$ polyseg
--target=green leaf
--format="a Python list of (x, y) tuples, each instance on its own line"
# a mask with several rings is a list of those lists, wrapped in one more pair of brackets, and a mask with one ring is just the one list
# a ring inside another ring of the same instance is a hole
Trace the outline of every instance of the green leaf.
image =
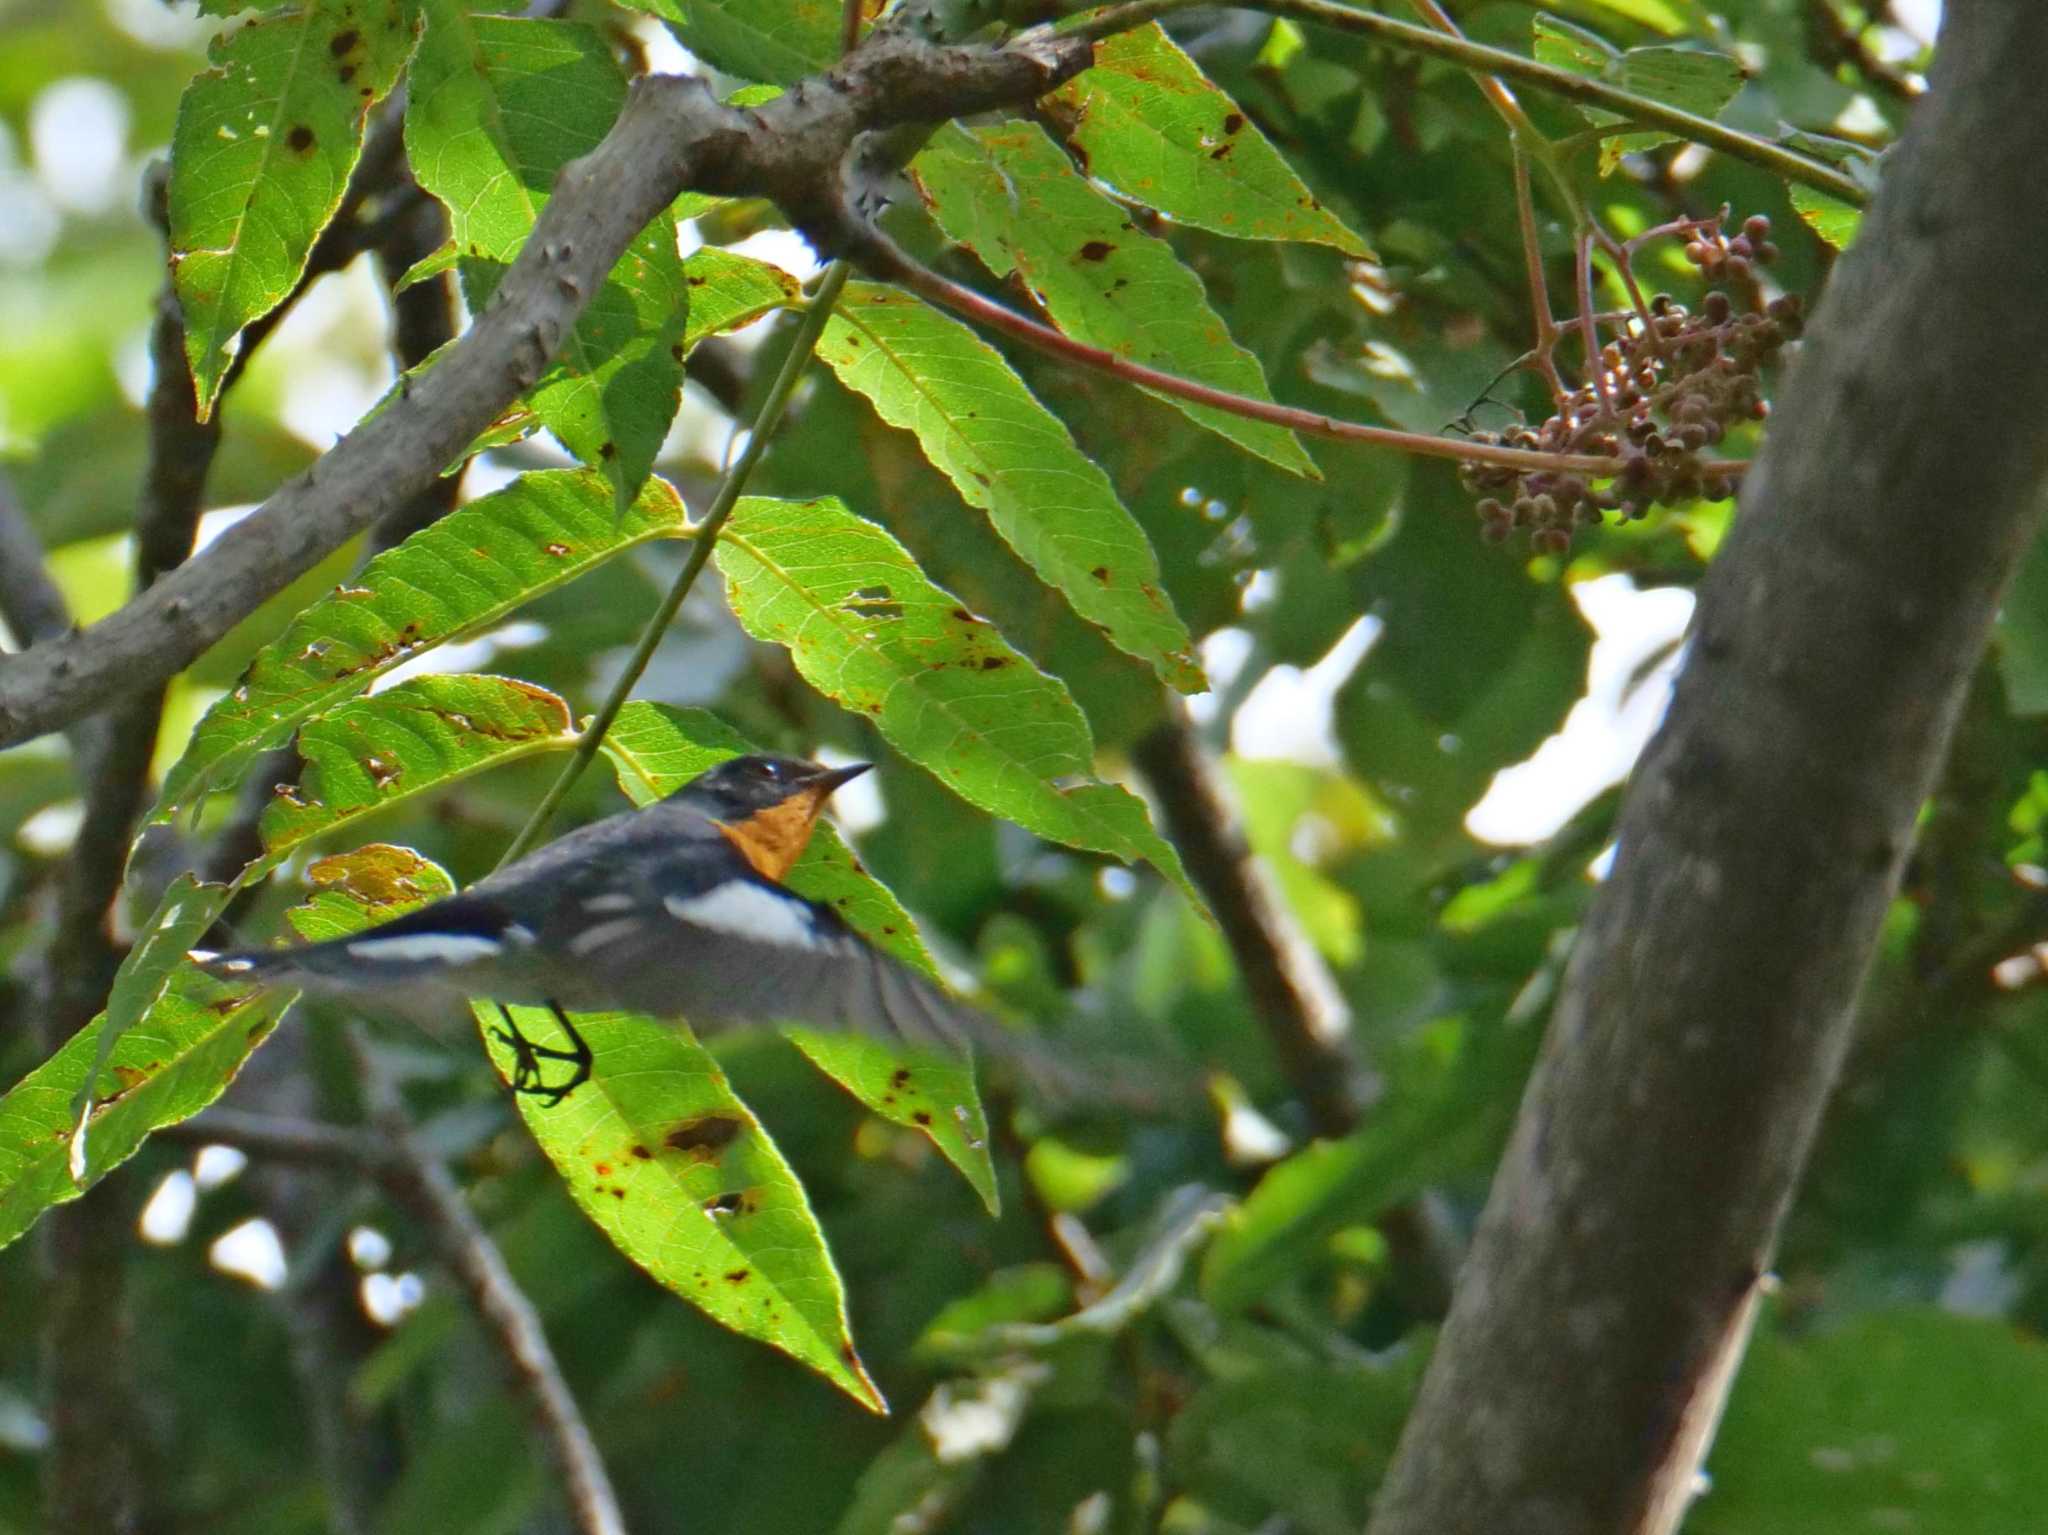
[[(1538, 61), (1602, 80), (1658, 102), (1708, 118), (1716, 117), (1740, 90), (1746, 76), (1740, 61), (1728, 55), (1699, 49), (1653, 46), (1619, 52), (1593, 33), (1540, 12), (1533, 19), (1534, 53)], [(1676, 140), (1674, 135), (1659, 130), (1610, 136), (1601, 145), (1600, 172), (1604, 177), (1619, 167), (1624, 155)], [(1624, 116), (1596, 108), (1579, 109), (1596, 126), (1623, 122)]]
[(1204, 911), (1173, 850), (1150, 826), (1143, 803), (1121, 787), (1093, 779), (1093, 742), (1085, 719), (1062, 683), (1042, 673), (989, 626), (928, 580), (896, 539), (829, 498), (803, 503), (747, 498), (740, 502), (715, 551), (734, 613), (751, 635), (786, 646), (804, 679), (846, 708), (870, 717), (885, 738), (968, 801), (1054, 842), (1154, 865)]
[(828, 66), (839, 56), (842, 0), (625, 0), (632, 7), (664, 18), (691, 52), (723, 72), (752, 81), (788, 83)]
[[(1000, 1205), (985, 1116), (970, 1068), (941, 1062), (928, 1055), (890, 1051), (882, 1041), (791, 1027), (785, 1031), (804, 1053), (879, 1117), (923, 1132), (972, 1186), (993, 1216)], [(621, 790), (638, 806), (654, 803), (718, 762), (759, 749), (707, 711), (635, 702), (624, 707), (602, 745), (617, 770)], [(891, 892), (866, 872), (829, 823), (821, 822), (785, 883), (805, 897), (832, 906), (846, 923), (881, 950), (936, 979), (939, 975), (913, 921)]]
[[(1881, 157), (1856, 141), (1794, 128), (1783, 133), (1779, 140), (1785, 147), (1842, 170), (1874, 195), (1881, 177)], [(1795, 182), (1786, 189), (1799, 218), (1838, 251), (1853, 243), (1861, 224), (1861, 210), (1843, 201)]]
[(1529, 1023), (1475, 1026), (1461, 1019), (1442, 1019), (1404, 1042), (1387, 1060), (1389, 1088), (1365, 1127), (1340, 1140), (1315, 1142), (1273, 1167), (1229, 1218), (1205, 1256), (1200, 1279), (1204, 1297), (1220, 1309), (1234, 1311), (1250, 1306), (1279, 1284), (1326, 1261), (1329, 1239), (1348, 1226), (1366, 1223), (1434, 1181), (1488, 1166), (1507, 1132), (1542, 1031)]
[(1093, 66), (1048, 98), (1048, 106), (1070, 126), (1065, 134), (1091, 178), (1180, 222), (1238, 238), (1323, 242), (1352, 257), (1371, 258), (1367, 243), (1320, 203), (1254, 123), (1155, 22), (1098, 43)]
[(2040, 1455), (2040, 1425), (2048, 1420), (2048, 1346), (2007, 1322), (1904, 1309), (1864, 1315), (1837, 1331), (1797, 1338), (1765, 1332), (1750, 1348), (1707, 1463), (1713, 1486), (1688, 1515), (1686, 1529), (1702, 1535), (1790, 1535), (1898, 1529), (1921, 1535), (1964, 1535), (2035, 1528), (2048, 1501), (2048, 1462)]
[[(913, 163), (912, 174), (946, 235), (972, 249), (999, 278), (1017, 272), (1062, 332), (1163, 371), (1267, 402), (1272, 398), (1257, 358), (1237, 345), (1209, 303), (1199, 278), (1179, 260), (1169, 245), (1139, 230), (1124, 211), (1075, 172), (1067, 158), (1035, 124), (1009, 122), (972, 129), (949, 123)], [(1168, 402), (1194, 420), (1269, 461), (1307, 477), (1318, 477), (1314, 463), (1290, 431), (1170, 397)]]
[(843, 293), (817, 350), (845, 384), (869, 398), (884, 421), (914, 433), (929, 460), (945, 473), (968, 503), (987, 512), (999, 535), (1082, 616), (1101, 627), (1120, 648), (1149, 662), (1164, 680), (1184, 692), (1203, 692), (1208, 683), (1192, 654), (1190, 637), (1163, 589), (1153, 548), (1099, 466), (1078, 450), (1063, 424), (1034, 398), (1003, 357), (962, 324), (891, 288), (854, 282)]
[(2048, 541), (2037, 537), (2026, 553), (1998, 615), (1998, 661), (2010, 708), (2016, 715), (2027, 717), (2048, 714)]
[(306, 764), (296, 787), (282, 788), (261, 814), (258, 832), (268, 855), (278, 856), (312, 839), (398, 802), (511, 760), (572, 747), (577, 738), (568, 705), (555, 694), (522, 681), (486, 675), (424, 675), (372, 696), (344, 702), (302, 728), (296, 745)]
[[(174, 972), (164, 992), (114, 1046), (102, 1072), (92, 1072), (107, 1015), (97, 1017), (0, 1100), (0, 1247), (14, 1240), (49, 1206), (75, 1198), (132, 1155), (151, 1132), (199, 1113), (221, 1094), (248, 1056), (276, 1024), (282, 1003), (255, 993), (239, 993), (187, 965)], [(88, 1127), (90, 1156), (82, 1182), (72, 1178), (73, 1103), (88, 1087), (95, 1102)]]
[(1837, 250), (1846, 250), (1859, 232), (1862, 211), (1838, 199), (1795, 182), (1788, 187), (1788, 196), (1799, 217), (1823, 240)]
[(368, 111), (391, 90), (414, 44), (414, 31), (399, 0), (319, 0), (256, 18), (216, 39), (208, 55), (213, 66), (195, 77), (183, 95), (174, 132), (168, 207), (170, 255), (186, 327), (186, 346), (202, 417), (210, 414), (240, 331), (281, 303), (299, 280), (314, 241), (338, 207), (360, 152)]
[[(592, 1078), (561, 1104), (541, 1108), (530, 1095), (515, 1099), (533, 1135), (586, 1215), (632, 1262), (725, 1326), (788, 1352), (877, 1413), (887, 1408), (853, 1349), (840, 1279), (796, 1177), (749, 1109), (732, 1093), (722, 1070), (685, 1029), (632, 1013), (577, 1014), (595, 1057)], [(288, 916), (302, 937), (314, 941), (343, 937), (449, 893), (455, 888), (445, 872), (410, 849), (374, 845), (308, 869), (322, 889)], [(492, 1064), (509, 1080), (513, 1054), (497, 1033), (505, 1024), (495, 1003), (473, 1007)], [(539, 1044), (559, 1039), (559, 1025), (547, 1010), (512, 1008), (517, 1025)]]
[(594, 474), (572, 470), (527, 474), (502, 490), (466, 505), (371, 561), (352, 585), (313, 605), (255, 658), (238, 686), (211, 707), (166, 779), (153, 817), (159, 819), (240, 773), (258, 754), (288, 739), (300, 722), (367, 688), (374, 677), (427, 648), (498, 620), (535, 597), (575, 579), (625, 549), (685, 531), (684, 508), (672, 488), (651, 479), (623, 520), (614, 519), (609, 488)]
[(702, 246), (684, 261), (684, 281), (689, 293), (689, 314), (683, 337), (685, 355), (706, 337), (741, 327), (777, 309), (793, 306), (801, 299), (800, 285), (789, 273), (769, 263), (715, 246)]
[[(580, 24), (469, 13), (453, 0), (424, 0), (429, 23), (409, 84), (405, 145), (420, 184), (447, 205), (470, 308), (479, 311), (528, 235), (563, 164), (597, 147), (625, 101), (625, 81), (601, 32)], [(678, 405), (688, 290), (671, 223), (659, 219), (635, 238), (579, 318), (554, 365), (529, 395), (533, 410), (573, 454), (609, 478), (623, 509), (645, 480)]]

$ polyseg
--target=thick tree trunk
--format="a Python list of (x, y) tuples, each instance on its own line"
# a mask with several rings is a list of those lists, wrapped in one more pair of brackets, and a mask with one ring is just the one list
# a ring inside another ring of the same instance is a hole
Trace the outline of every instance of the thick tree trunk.
[(1448, 1325), (1375, 1511), (1371, 1535), (1633, 1535), (1672, 1529), (1742, 1344), (1747, 1316), (1848, 1040), (1853, 1006), (1909, 841), (2009, 576), (2036, 526), (2048, 475), (2048, 104), (2039, 75), (2048, 54), (2048, 8), (2034, 0), (1951, 0), (1931, 89), (1823, 303), (1743, 494), (1739, 520), (1705, 584), (1674, 706), (1629, 789), (1615, 873), (1594, 906), (1458, 1290)]

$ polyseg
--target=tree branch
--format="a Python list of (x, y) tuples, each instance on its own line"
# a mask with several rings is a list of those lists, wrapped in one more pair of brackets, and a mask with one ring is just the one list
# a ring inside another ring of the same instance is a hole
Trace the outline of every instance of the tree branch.
[(565, 167), (529, 240), (468, 334), (398, 401), (371, 418), (188, 565), (99, 624), (21, 653), (0, 671), (0, 747), (31, 738), (171, 675), (197, 656), (270, 594), (426, 487), (510, 401), (532, 386), (629, 241), (684, 190), (771, 197), (802, 231), (843, 200), (840, 167), (857, 138), (867, 132), (1020, 104), (1055, 88), (1090, 63), (1093, 49), (1084, 41), (1035, 34), (1002, 47), (936, 46), (893, 32), (875, 34), (841, 64), (754, 108), (724, 107), (698, 79), (651, 75), (635, 82), (621, 116), (598, 149)]
[(1375, 1511), (1372, 1535), (1669, 1531), (1678, 1521), (1852, 1027), (1853, 1003), (2002, 592), (2039, 522), (2048, 475), (2048, 285), (2048, 113), (2040, 108), (2035, 62), (2048, 54), (2048, 8), (1981, 1), (1951, 4), (1931, 89), (1809, 332), (1729, 537), (1703, 584), (1689, 655), (1669, 716), (1629, 787), (1615, 872), (1593, 904), (1438, 1350)]

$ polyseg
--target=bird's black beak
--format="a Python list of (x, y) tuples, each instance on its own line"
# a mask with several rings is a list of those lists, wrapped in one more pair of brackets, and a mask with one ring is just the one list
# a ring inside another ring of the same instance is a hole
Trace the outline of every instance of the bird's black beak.
[(871, 770), (875, 764), (864, 762), (856, 762), (841, 767), (821, 769), (817, 776), (810, 781), (820, 798), (830, 795), (845, 784)]

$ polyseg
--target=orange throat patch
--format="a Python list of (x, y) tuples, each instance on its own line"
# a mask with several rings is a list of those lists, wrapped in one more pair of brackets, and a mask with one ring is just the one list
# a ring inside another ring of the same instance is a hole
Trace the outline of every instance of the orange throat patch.
[(779, 884), (807, 846), (829, 790), (813, 789), (795, 793), (777, 805), (735, 823), (717, 822), (720, 831), (760, 875)]

